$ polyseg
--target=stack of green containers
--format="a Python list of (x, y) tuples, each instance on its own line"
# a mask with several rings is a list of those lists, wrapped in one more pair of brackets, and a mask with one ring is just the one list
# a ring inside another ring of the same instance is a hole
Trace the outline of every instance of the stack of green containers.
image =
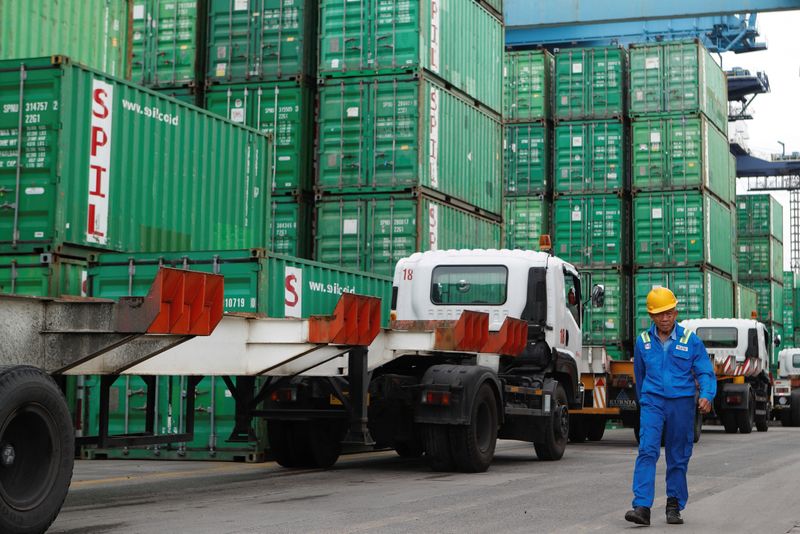
[(650, 322), (645, 305), (646, 296), (652, 287), (659, 285), (671, 287), (680, 302), (679, 309), (682, 318), (715, 317), (733, 317), (736, 313), (733, 279), (736, 275), (734, 255), (735, 231), (734, 214), (732, 210), (735, 171), (732, 167), (727, 138), (727, 85), (723, 71), (699, 42), (675, 42), (631, 46), (628, 97), (631, 121), (631, 143), (633, 208), (634, 314), (636, 331), (646, 329)]
[(496, 11), (476, 1), (410, 0), (398, 3), (381, 0), (326, 0), (320, 3), (316, 156), (315, 258), (320, 261), (383, 274), (393, 274), (395, 261), (417, 250), (456, 248), (497, 248), (501, 242), (502, 198), (502, 127), (501, 123), (503, 24)]
[(793, 294), (792, 303), (793, 307), (794, 329), (790, 332), (786, 327), (784, 330), (787, 341), (785, 346), (792, 346), (796, 347), (800, 346), (800, 274), (794, 273), (794, 286), (790, 288), (785, 287), (785, 291), (789, 291)]
[(204, 105), (208, 110), (226, 117), (231, 121), (244, 124), (273, 135), (276, 149), (270, 164), (272, 203), (270, 210), (272, 214), (270, 240), (263, 246), (277, 253), (309, 258), (311, 253), (311, 236), (314, 117), (318, 0), (278, 0), (267, 2), (224, 0), (207, 0), (206, 41), (203, 50), (206, 56)]
[[(781, 204), (768, 194), (736, 196), (737, 229), (738, 237), (737, 245), (738, 273), (740, 283), (755, 290), (758, 296), (757, 309), (757, 319), (766, 324), (773, 333), (783, 337), (785, 316), (784, 278), (783, 263), (783, 210)], [(788, 283), (790, 294), (794, 279), (792, 275)]]
[(783, 306), (782, 323), (784, 335), (783, 336), (783, 347), (795, 346), (794, 340), (795, 324), (796, 326), (795, 315), (795, 299), (796, 297), (794, 289), (796, 282), (795, 272), (791, 271), (784, 271), (783, 276), (784, 289), (783, 292)]
[(549, 233), (552, 202), (551, 158), (552, 150), (552, 80), (553, 56), (545, 50), (507, 52), (504, 57), (504, 98), (503, 107), (504, 129), (503, 153), (504, 169), (504, 248), (537, 250), (539, 246), (539, 236)]
[(553, 161), (553, 238), (555, 254), (579, 267), (583, 275), (583, 284), (587, 289), (596, 284), (604, 285), (606, 292), (606, 305), (601, 309), (586, 308), (583, 327), (584, 345), (604, 345), (612, 357), (621, 358), (626, 354), (631, 336), (629, 319), (630, 309), (630, 260), (628, 219), (630, 211), (628, 168), (627, 131), (625, 116), (625, 85), (628, 53), (620, 47), (562, 49), (555, 54), (553, 115), (555, 119)]

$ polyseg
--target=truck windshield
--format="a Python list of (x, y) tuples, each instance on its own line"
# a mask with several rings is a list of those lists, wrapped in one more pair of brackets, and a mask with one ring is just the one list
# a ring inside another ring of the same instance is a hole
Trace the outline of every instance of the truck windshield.
[(505, 266), (472, 265), (468, 266), (445, 265), (434, 268), (432, 275), (431, 298), (432, 303), (440, 305), (500, 305), (506, 303), (508, 270)]
[(697, 329), (696, 333), (703, 342), (706, 348), (735, 348), (738, 344), (738, 332), (737, 328), (727, 327), (704, 327)]
[(792, 366), (795, 368), (800, 368), (800, 354), (793, 354), (792, 359)]

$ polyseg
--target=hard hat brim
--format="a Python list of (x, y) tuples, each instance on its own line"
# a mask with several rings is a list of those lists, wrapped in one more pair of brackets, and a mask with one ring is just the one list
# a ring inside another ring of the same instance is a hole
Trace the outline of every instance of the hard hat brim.
[(677, 303), (671, 303), (673, 304), (669, 304), (661, 306), (656, 308), (648, 309), (648, 313), (651, 314), (657, 314), (665, 312), (676, 308), (677, 307)]

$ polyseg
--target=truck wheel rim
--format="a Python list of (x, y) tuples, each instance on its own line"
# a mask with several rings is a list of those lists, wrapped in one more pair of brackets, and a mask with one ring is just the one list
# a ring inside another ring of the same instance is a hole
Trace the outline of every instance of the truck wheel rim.
[(0, 451), (3, 455), (3, 460), (0, 464), (0, 498), (17, 511), (26, 511), (36, 508), (44, 501), (54, 484), (58, 468), (58, 462), (54, 460), (59, 456), (55, 422), (45, 408), (37, 404), (28, 404), (11, 414), (0, 429)]
[(568, 412), (565, 406), (561, 405), (557, 409), (556, 418), (554, 426), (554, 430), (555, 436), (558, 439), (565, 437), (568, 434), (569, 422)]

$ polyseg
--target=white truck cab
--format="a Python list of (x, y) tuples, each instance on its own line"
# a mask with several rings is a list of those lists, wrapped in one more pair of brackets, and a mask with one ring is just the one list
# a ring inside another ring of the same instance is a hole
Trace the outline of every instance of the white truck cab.
[(800, 348), (790, 347), (781, 350), (778, 355), (778, 377), (774, 382), (773, 414), (775, 418), (780, 420), (784, 426), (800, 426)]

